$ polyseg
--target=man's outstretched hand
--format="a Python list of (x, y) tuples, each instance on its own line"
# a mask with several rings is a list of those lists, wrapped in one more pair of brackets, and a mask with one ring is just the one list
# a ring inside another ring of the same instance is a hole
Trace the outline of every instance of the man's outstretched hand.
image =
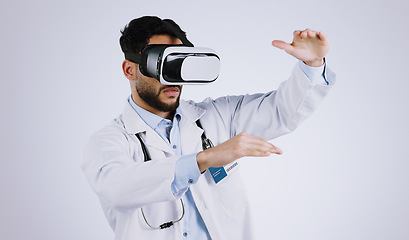
[(284, 50), (291, 55), (298, 59), (302, 61), (306, 64), (312, 67), (317, 67), (321, 66), (324, 62), (324, 58), (329, 50), (329, 40), (327, 36), (322, 32), (318, 32), (308, 29), (303, 30), (305, 31), (294, 31), (294, 36), (293, 41), (291, 44), (278, 40), (273, 40), (272, 45), (276, 47)]
[(212, 148), (203, 151), (197, 154), (197, 161), (200, 172), (202, 172), (210, 167), (220, 167), (228, 164), (240, 158), (248, 156), (255, 157), (266, 157), (272, 154), (282, 154), (282, 150), (265, 140), (259, 137), (254, 136), (246, 133), (240, 133), (234, 137)]

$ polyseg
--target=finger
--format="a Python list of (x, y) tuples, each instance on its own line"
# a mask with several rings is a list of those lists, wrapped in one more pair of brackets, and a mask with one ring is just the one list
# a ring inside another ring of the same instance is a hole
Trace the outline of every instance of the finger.
[(271, 154), (272, 153), (278, 154), (282, 154), (282, 150), (279, 148), (270, 143), (264, 139), (259, 137), (244, 133), (239, 133), (235, 138), (239, 140), (241, 147), (242, 151), (242, 155), (247, 156), (267, 156)]
[(313, 38), (317, 37), (317, 33), (316, 32), (311, 30), (312, 31), (308, 31), (307, 34), (308, 37)]
[(302, 31), (297, 30), (293, 32), (293, 36), (295, 37), (299, 37), (299, 36), (301, 32)]
[(319, 39), (326, 42), (330, 40), (328, 38), (327, 35), (323, 32), (319, 32), (318, 35)]
[(309, 30), (307, 29), (305, 30), (300, 33), (300, 37), (303, 39), (305, 39), (308, 35), (307, 31)]
[(276, 148), (273, 152), (270, 153), (274, 153), (279, 155), (283, 154), (283, 150), (277, 147)]
[(273, 153), (269, 152), (257, 152), (257, 154), (254, 154), (253, 158), (254, 157), (267, 157), (271, 155)]
[(275, 147), (274, 148), (270, 148), (266, 149), (265, 148), (261, 149), (259, 149), (252, 151), (251, 155), (247, 155), (249, 156), (253, 156), (257, 157), (262, 156), (270, 156), (271, 154), (275, 154), (280, 155), (284, 152), (279, 148)]
[(292, 45), (287, 43), (283, 41), (278, 40), (274, 40), (272, 43), (273, 46), (286, 51), (288, 52), (292, 51), (293, 47)]
[(270, 153), (279, 154), (279, 155), (283, 153), (283, 151), (279, 148), (272, 144), (267, 142), (269, 145), (267, 147), (266, 153)]
[(257, 152), (268, 153), (282, 154), (283, 151), (279, 148), (272, 144), (262, 138), (252, 136), (248, 139), (248, 143), (249, 151), (253, 151)]

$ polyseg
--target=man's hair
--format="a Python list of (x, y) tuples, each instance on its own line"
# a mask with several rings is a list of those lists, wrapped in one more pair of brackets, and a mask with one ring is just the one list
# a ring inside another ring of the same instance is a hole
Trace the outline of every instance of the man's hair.
[(120, 42), (121, 48), (124, 53), (128, 52), (137, 53), (141, 52), (144, 47), (148, 44), (150, 38), (154, 35), (168, 35), (177, 38), (175, 34), (172, 30), (167, 27), (166, 22), (172, 25), (183, 33), (186, 34), (180, 28), (173, 20), (169, 19), (161, 19), (155, 16), (145, 16), (133, 20), (129, 22), (121, 32)]

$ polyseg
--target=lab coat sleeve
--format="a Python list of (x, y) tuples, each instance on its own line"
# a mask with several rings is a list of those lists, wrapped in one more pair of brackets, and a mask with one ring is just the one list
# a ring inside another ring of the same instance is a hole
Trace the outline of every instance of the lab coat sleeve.
[[(91, 186), (100, 198), (118, 211), (125, 211), (143, 206), (152, 203), (164, 201), (174, 200), (175, 198), (171, 190), (171, 184), (174, 179), (174, 172), (176, 161), (176, 157), (168, 157), (161, 159), (153, 159), (147, 162), (142, 161), (135, 161), (130, 150), (129, 135), (113, 126), (110, 126), (92, 136), (85, 148), (84, 155), (84, 161), (82, 167)], [(143, 154), (136, 152), (136, 158), (143, 158)]]
[(244, 132), (269, 140), (290, 132), (294, 130), (297, 126), (313, 113), (319, 104), (327, 94), (335, 82), (335, 75), (327, 66), (324, 71), (324, 76), (329, 85), (315, 84), (311, 83), (298, 64), (296, 64), (291, 75), (288, 80), (282, 82), (277, 90), (268, 92), (264, 94), (256, 94), (237, 96), (230, 96), (217, 99), (211, 102), (212, 108), (216, 109), (216, 112), (220, 115), (224, 125), (228, 127), (227, 131), (230, 131), (230, 138), (238, 134)]

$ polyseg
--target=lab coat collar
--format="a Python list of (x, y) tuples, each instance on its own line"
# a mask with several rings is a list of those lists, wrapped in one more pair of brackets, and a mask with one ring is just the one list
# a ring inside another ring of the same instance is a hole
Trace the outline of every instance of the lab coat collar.
[(181, 116), (187, 121), (195, 122), (203, 116), (206, 110), (197, 106), (194, 105), (192, 101), (186, 101), (182, 100), (181, 99), (179, 108)]
[(145, 132), (150, 128), (137, 113), (132, 107), (128, 101), (125, 106), (121, 116), (124, 127), (126, 130), (128, 134), (133, 135), (138, 133)]

